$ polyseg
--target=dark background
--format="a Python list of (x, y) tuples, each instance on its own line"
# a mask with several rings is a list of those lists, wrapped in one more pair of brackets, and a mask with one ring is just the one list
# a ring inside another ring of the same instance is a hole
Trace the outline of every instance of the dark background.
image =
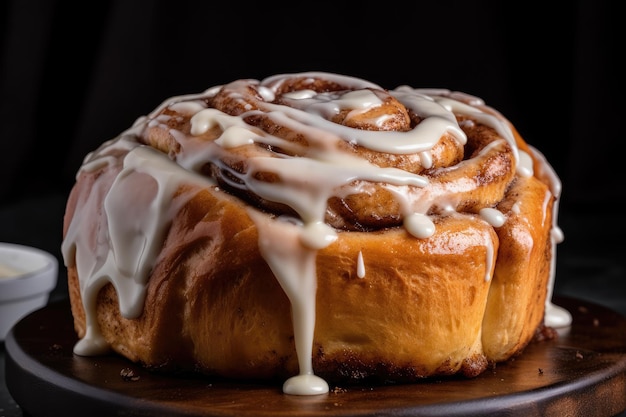
[(21, 198), (67, 192), (83, 157), (103, 141), (112, 138), (170, 96), (191, 93), (240, 78), (261, 78), (277, 73), (317, 70), (332, 71), (365, 78), (389, 89), (405, 83), (415, 87), (442, 87), (477, 95), (511, 119), (526, 140), (544, 152), (562, 178), (564, 185), (562, 204), (564, 210), (604, 209), (624, 183), (617, 146), (624, 139), (619, 119), (623, 116), (624, 72), (617, 65), (626, 49), (617, 29), (622, 19), (615, 2), (566, 2), (554, 8), (533, 6), (527, 2), (418, 1), (405, 3), (319, 2), (286, 9), (261, 2), (244, 5), (237, 2), (143, 1), (81, 2), (45, 0), (2, 1), (1, 5), (0, 136), (2, 147), (0, 202), (10, 204)]
[[(405, 84), (421, 88), (446, 88), (477, 95), (510, 119), (529, 143), (545, 153), (563, 182), (560, 221), (566, 240), (558, 246), (556, 294), (589, 299), (626, 314), (626, 224), (623, 213), (624, 175), (624, 65), (623, 17), (614, 1), (572, 1), (553, 4), (497, 1), (329, 2), (288, 3), (279, 7), (267, 2), (245, 3), (233, 1), (102, 1), (8, 0), (0, 3), (0, 241), (28, 244), (48, 250), (60, 258), (61, 232), (65, 201), (83, 157), (105, 140), (111, 139), (170, 96), (193, 93), (240, 78), (263, 78), (272, 74), (305, 71), (331, 71), (364, 78), (390, 89)], [(62, 262), (58, 287), (52, 298), (66, 297), (66, 276)]]

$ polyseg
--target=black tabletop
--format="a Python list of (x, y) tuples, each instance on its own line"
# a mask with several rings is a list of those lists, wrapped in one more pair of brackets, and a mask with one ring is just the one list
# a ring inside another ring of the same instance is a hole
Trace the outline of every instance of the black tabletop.
[[(584, 300), (604, 306), (626, 317), (626, 244), (623, 238), (626, 228), (626, 222), (621, 221), (618, 215), (603, 213), (583, 212), (579, 213), (560, 213), (559, 224), (565, 235), (565, 240), (557, 246), (557, 271), (555, 294)], [(52, 195), (0, 206), (0, 242), (9, 242), (30, 245), (49, 251), (58, 257), (60, 264), (59, 281), (50, 298), (50, 303), (67, 297), (67, 280), (60, 253), (62, 219), (66, 197), (58, 195)], [(25, 416), (20, 407), (13, 399), (8, 391), (5, 378), (5, 351), (3, 343), (0, 347), (0, 417)], [(624, 411), (619, 417), (626, 417)]]

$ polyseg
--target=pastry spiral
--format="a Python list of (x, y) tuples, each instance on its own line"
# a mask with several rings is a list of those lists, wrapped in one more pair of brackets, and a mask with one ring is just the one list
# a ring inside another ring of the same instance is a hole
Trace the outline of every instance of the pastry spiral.
[(74, 351), (80, 355), (97, 354), (109, 348), (152, 369), (192, 370), (228, 378), (285, 379), (285, 393), (312, 394), (328, 391), (327, 383), (375, 381), (412, 382), (426, 377), (459, 374), (474, 377), (493, 364), (519, 354), (543, 325), (559, 232), (555, 219), (560, 183), (541, 153), (526, 144), (507, 119), (475, 97), (447, 90), (414, 89), (403, 85), (391, 91), (362, 79), (330, 73), (281, 74), (262, 80), (239, 80), (196, 94), (171, 98), (130, 128), (86, 157), (68, 201), (64, 224), (63, 252), (68, 271), (71, 305), (79, 340)]

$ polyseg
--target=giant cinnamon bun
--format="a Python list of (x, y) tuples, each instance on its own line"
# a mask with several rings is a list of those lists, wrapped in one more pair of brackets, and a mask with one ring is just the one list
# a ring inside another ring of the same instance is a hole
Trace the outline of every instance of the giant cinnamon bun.
[(547, 308), (563, 313), (550, 303), (556, 244), (562, 238), (556, 221), (560, 182), (541, 153), (526, 143), (506, 118), (476, 97), (447, 90), (416, 89), (404, 86), (389, 90), (367, 81), (337, 74), (314, 72), (276, 75), (263, 80), (239, 80), (192, 95), (174, 97), (86, 157), (67, 202), (62, 249), (68, 272), (71, 305), (78, 342), (73, 350), (79, 355), (98, 354), (112, 350), (149, 368), (170, 372), (192, 371), (226, 378), (284, 380), (284, 392), (303, 395), (327, 392), (329, 383), (410, 382), (430, 377), (460, 374), (473, 378), (492, 365), (520, 354), (547, 322)]

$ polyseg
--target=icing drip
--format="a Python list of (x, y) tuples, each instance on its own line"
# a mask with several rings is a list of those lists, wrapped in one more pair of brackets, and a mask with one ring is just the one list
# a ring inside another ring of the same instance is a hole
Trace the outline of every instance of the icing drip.
[(505, 223), (506, 219), (502, 213), (498, 209), (487, 207), (480, 209), (479, 214), (482, 218), (494, 227), (500, 227)]
[[(78, 174), (98, 171), (107, 165), (115, 168), (104, 174), (112, 185), (102, 202), (96, 189), (88, 197), (86, 204), (75, 214), (62, 246), (66, 266), (72, 266), (75, 258), (87, 320), (87, 332), (73, 350), (80, 355), (96, 354), (108, 349), (95, 322), (95, 301), (98, 290), (111, 281), (120, 297), (120, 310), (126, 318), (138, 317), (142, 310), (148, 276), (171, 220), (178, 207), (171, 207), (172, 196), (182, 184), (192, 181), (213, 188), (217, 183), (198, 174), (209, 161), (229, 175), (224, 179), (232, 189), (248, 190), (265, 200), (289, 206), (299, 217), (271, 216), (251, 208), (248, 213), (259, 231), (259, 250), (290, 300), (300, 373), (284, 382), (284, 393), (299, 395), (313, 395), (329, 392), (328, 383), (313, 374), (312, 351), (315, 323), (316, 253), (337, 240), (337, 231), (325, 222), (329, 198), (347, 196), (368, 190), (368, 184), (377, 184), (392, 194), (400, 207), (403, 227), (416, 238), (428, 238), (437, 231), (430, 213), (435, 212), (454, 214), (461, 191), (452, 188), (445, 192), (428, 190), (429, 178), (397, 168), (378, 166), (356, 155), (337, 151), (343, 143), (395, 155), (418, 154), (423, 168), (432, 168), (432, 149), (446, 134), (463, 146), (468, 139), (456, 120), (456, 114), (467, 115), (494, 129), (503, 139), (490, 144), (477, 155), (460, 163), (468, 166), (505, 141), (512, 148), (517, 175), (533, 176), (533, 161), (530, 155), (517, 149), (514, 136), (506, 120), (494, 112), (486, 112), (482, 99), (447, 90), (415, 89), (405, 86), (387, 92), (420, 118), (420, 123), (406, 131), (362, 130), (330, 121), (336, 115), (347, 109), (346, 121), (365, 116), (369, 124), (380, 127), (389, 121), (387, 115), (367, 116), (369, 111), (381, 106), (381, 87), (360, 79), (333, 74), (311, 72), (299, 74), (312, 82), (318, 77), (345, 86), (347, 91), (319, 92), (306, 88), (282, 94), (281, 104), (273, 103), (280, 89), (293, 75), (279, 75), (262, 80), (244, 80), (211, 88), (200, 94), (175, 97), (166, 101), (149, 116), (137, 120), (133, 127), (87, 156)], [(180, 152), (170, 157), (138, 142), (144, 128), (162, 126), (180, 144)], [(273, 135), (247, 123), (247, 118), (263, 117), (307, 138), (307, 146)], [(225, 90), (232, 100), (243, 104), (244, 112), (235, 116), (207, 106), (204, 100), (215, 96)], [(232, 149), (251, 148), (244, 172), (235, 170), (221, 162)], [(191, 134), (168, 128), (169, 116), (161, 111), (168, 108), (191, 117)], [(107, 224), (97, 232), (97, 245), (90, 241), (92, 213), (98, 212), (100, 205), (105, 208)], [(478, 215), (494, 227), (501, 227), (507, 219), (498, 210), (484, 206)], [(558, 198), (561, 184), (539, 152), (533, 151), (552, 186), (552, 194)], [(485, 281), (490, 281), (495, 259), (493, 241), (485, 237)], [(356, 277), (365, 278), (363, 255), (360, 251), (356, 263)], [(561, 234), (556, 223), (557, 204), (554, 204), (553, 246), (559, 241)], [(548, 303), (546, 307), (547, 320), (554, 324), (556, 307)], [(270, 172), (278, 179), (274, 183), (260, 179), (257, 174)], [(282, 153), (267, 155), (260, 148), (280, 149)], [(251, 101), (246, 101), (251, 87), (259, 94)], [(119, 154), (126, 154), (122, 166), (114, 166)], [(217, 138), (207, 139), (213, 132), (219, 132)], [(554, 260), (549, 295), (553, 284)]]
[[(285, 381), (283, 388), (285, 393), (299, 395), (308, 395), (328, 392), (329, 388), (327, 383), (314, 375), (311, 361), (315, 320), (315, 296), (317, 283), (315, 265), (317, 249), (322, 247), (310, 247), (301, 244), (302, 240), (331, 243), (333, 239), (327, 239), (325, 228), (317, 228), (307, 229), (295, 222), (270, 219), (266, 216), (250, 209), (249, 212), (259, 231), (259, 249), (291, 302), (295, 342), (299, 362), (300, 374)], [(307, 234), (321, 234), (316, 237), (302, 237)]]
[(357, 262), (357, 276), (360, 278), (364, 278), (366, 273), (365, 268), (362, 252), (360, 250), (358, 255)]
[[(173, 163), (163, 154), (152, 148), (128, 141), (129, 136), (122, 136), (119, 141), (110, 143), (106, 151), (123, 150), (127, 153), (122, 166), (112, 179), (112, 184), (103, 201), (99, 201), (97, 191), (90, 194), (87, 202), (79, 212), (75, 213), (77, 220), (71, 223), (62, 245), (62, 252), (67, 266), (73, 265), (73, 259), (79, 260), (76, 265), (80, 280), (81, 293), (86, 313), (87, 327), (86, 335), (75, 345), (74, 352), (83, 355), (100, 354), (108, 349), (101, 336), (95, 317), (95, 304), (98, 291), (108, 282), (112, 283), (118, 295), (121, 314), (127, 318), (137, 318), (142, 312), (148, 275), (155, 261), (171, 218), (177, 208), (171, 206), (172, 196), (182, 182), (192, 180), (207, 186), (214, 183), (210, 180), (199, 176), (194, 179), (189, 172)], [(84, 226), (92, 222), (90, 216), (98, 212), (100, 204), (104, 206), (108, 227), (99, 229), (95, 254), (89, 246), (91, 228)], [(111, 156), (105, 152), (101, 155), (94, 153), (84, 165), (84, 170), (91, 171), (111, 162)], [(133, 196), (133, 204), (127, 204), (129, 194)]]

